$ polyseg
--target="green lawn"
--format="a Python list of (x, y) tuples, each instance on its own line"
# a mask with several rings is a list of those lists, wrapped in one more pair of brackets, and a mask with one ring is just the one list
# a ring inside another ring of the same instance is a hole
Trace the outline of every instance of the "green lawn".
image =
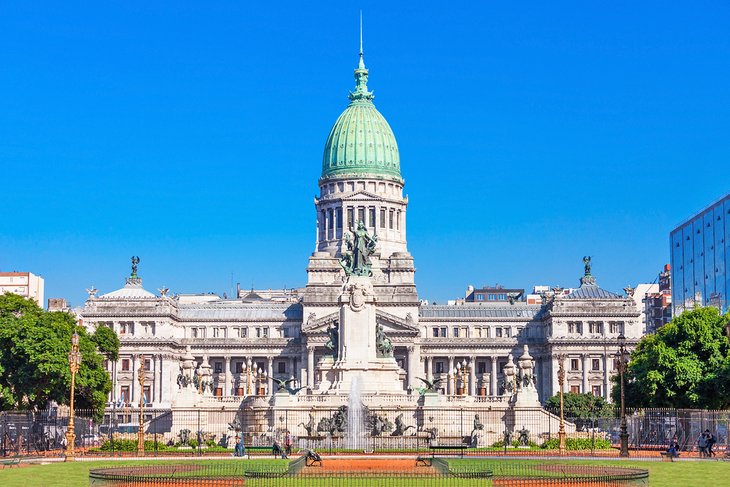
[[(486, 465), (549, 464), (567, 463), (571, 464), (621, 466), (645, 469), (650, 470), (650, 485), (655, 486), (706, 487), (711, 486), (730, 485), (730, 464), (724, 462), (710, 461), (676, 462), (608, 461), (574, 461), (540, 460), (533, 461), (519, 460), (499, 460), (487, 458), (483, 460), (479, 459), (449, 460), (454, 468), (481, 468)], [(128, 461), (102, 461), (48, 464), (27, 466), (0, 470), (0, 486), (5, 487), (48, 486), (85, 487), (89, 485), (88, 473), (90, 469), (119, 466), (138, 465), (191, 463), (190, 460), (140, 462)], [(269, 468), (273, 465), (283, 467), (286, 461), (278, 460), (222, 460), (198, 461), (193, 462), (211, 464), (236, 461), (255, 469)], [(381, 485), (376, 479), (351, 478), (327, 479), (326, 486), (356, 486)], [(270, 486), (287, 485), (286, 479), (261, 479), (260, 484)], [(404, 480), (403, 486), (434, 485), (425, 480), (414, 480), (408, 481)], [(451, 486), (466, 486), (471, 484), (460, 482), (448, 482), (438, 485)], [(260, 485), (254, 481), (246, 485)], [(485, 485), (481, 482), (473, 485)]]

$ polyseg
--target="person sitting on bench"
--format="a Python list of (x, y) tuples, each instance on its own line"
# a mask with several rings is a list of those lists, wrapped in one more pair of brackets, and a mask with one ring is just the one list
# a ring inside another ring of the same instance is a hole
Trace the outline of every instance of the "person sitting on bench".
[(676, 437), (676, 435), (670, 442), (667, 452), (669, 456), (674, 458), (679, 457), (679, 451), (680, 447)]
[(272, 448), (272, 453), (275, 457), (280, 455), (282, 459), (286, 459), (287, 457), (286, 453), (285, 452), (279, 444), (278, 441), (274, 440)]

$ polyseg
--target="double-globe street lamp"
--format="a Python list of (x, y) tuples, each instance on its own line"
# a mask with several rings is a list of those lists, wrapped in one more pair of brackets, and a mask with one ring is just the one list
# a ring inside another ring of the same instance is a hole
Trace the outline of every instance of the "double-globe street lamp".
[(145, 375), (146, 359), (145, 355), (141, 355), (139, 368), (137, 373), (140, 393), (139, 406), (138, 431), (138, 439), (137, 450), (139, 456), (144, 456), (144, 443), (145, 439), (144, 428), (144, 416), (143, 411), (145, 400), (145, 391), (144, 387), (145, 379)]
[(68, 355), (68, 360), (71, 373), (70, 408), (69, 421), (67, 431), (65, 435), (67, 443), (67, 449), (65, 457), (65, 461), (75, 461), (75, 443), (74, 408), (75, 382), (75, 376), (79, 369), (82, 360), (82, 356), (79, 350), (79, 335), (74, 331), (71, 340), (72, 347)]
[(620, 407), (621, 421), (619, 439), (620, 437), (620, 457), (629, 457), (627, 424), (626, 419), (625, 402), (624, 375), (627, 361), (626, 344), (626, 339), (622, 332), (618, 337), (619, 350), (618, 353), (618, 365), (620, 380)]
[(565, 370), (564, 366), (565, 356), (563, 353), (558, 356), (558, 378), (560, 390), (559, 389), (560, 405), (560, 419), (558, 437), (559, 435), (559, 447), (560, 455), (564, 455), (566, 448), (566, 437), (564, 417), (564, 392)]

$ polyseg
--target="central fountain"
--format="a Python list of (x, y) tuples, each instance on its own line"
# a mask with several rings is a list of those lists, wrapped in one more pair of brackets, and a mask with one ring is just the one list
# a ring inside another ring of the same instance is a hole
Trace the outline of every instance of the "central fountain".
[(367, 445), (367, 441), (365, 429), (365, 420), (360, 387), (360, 376), (355, 376), (352, 380), (349, 395), (347, 411), (346, 448), (360, 451), (366, 449)]

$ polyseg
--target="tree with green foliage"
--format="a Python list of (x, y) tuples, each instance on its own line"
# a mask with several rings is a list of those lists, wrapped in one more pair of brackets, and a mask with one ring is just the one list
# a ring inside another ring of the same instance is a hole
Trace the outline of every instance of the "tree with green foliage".
[(34, 301), (12, 294), (6, 293), (0, 296), (0, 410), (45, 408), (50, 400), (62, 404), (68, 404), (71, 375), (68, 362), (72, 333), (78, 333), (82, 362), (76, 377), (75, 406), (79, 409), (103, 410), (111, 385), (111, 380), (103, 365), (104, 357), (118, 357), (119, 343), (100, 327), (94, 334), (88, 334), (84, 328), (78, 325), (74, 316), (65, 312), (48, 312), (37, 306)]
[[(580, 430), (586, 427), (591, 427), (595, 419), (603, 418), (607, 418), (615, 416), (614, 407), (602, 397), (587, 393), (580, 394), (571, 392), (563, 394), (564, 404), (564, 415), (567, 420), (576, 424), (576, 428)], [(556, 394), (548, 399), (545, 404), (545, 408), (556, 414), (559, 414), (560, 402), (560, 395)]]
[[(644, 336), (631, 354), (625, 378), (625, 399), (627, 407), (658, 407), (724, 409), (730, 407), (730, 343), (727, 332), (730, 321), (730, 313), (723, 316), (715, 307), (702, 307), (684, 312), (662, 327), (654, 334)], [(620, 386), (616, 381), (612, 392), (614, 400), (618, 401), (620, 397)]]

